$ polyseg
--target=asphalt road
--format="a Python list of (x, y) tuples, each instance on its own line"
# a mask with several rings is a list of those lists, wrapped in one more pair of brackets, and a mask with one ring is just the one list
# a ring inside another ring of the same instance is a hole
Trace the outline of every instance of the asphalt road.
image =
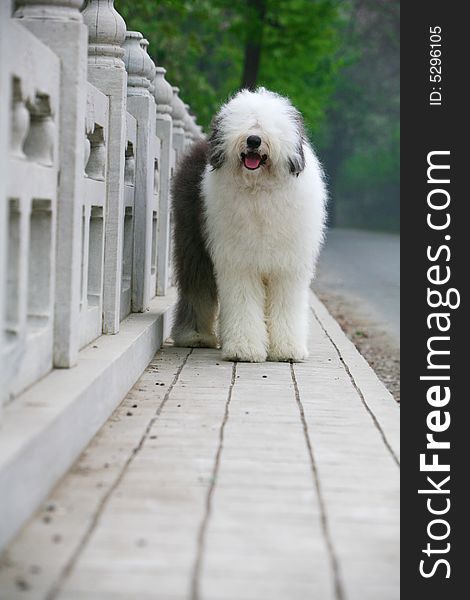
[(339, 296), (354, 304), (363, 315), (368, 315), (373, 322), (377, 323), (398, 341), (400, 333), (400, 283), (399, 278), (400, 268), (399, 235), (344, 229), (333, 229), (328, 232), (326, 243), (322, 251), (317, 269), (317, 276), (313, 285), (314, 289)]

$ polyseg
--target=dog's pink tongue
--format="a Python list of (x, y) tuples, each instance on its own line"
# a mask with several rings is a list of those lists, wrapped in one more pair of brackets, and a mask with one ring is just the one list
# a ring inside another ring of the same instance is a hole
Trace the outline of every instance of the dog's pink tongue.
[(245, 158), (245, 165), (250, 169), (256, 169), (259, 165), (261, 160), (259, 156), (255, 155), (247, 155)]

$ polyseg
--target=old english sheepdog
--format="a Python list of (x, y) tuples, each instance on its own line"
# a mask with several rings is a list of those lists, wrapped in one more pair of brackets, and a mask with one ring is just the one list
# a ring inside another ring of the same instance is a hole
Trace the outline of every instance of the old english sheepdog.
[(309, 286), (322, 241), (325, 219), (326, 188), (320, 163), (306, 137), (301, 116), (288, 99), (263, 88), (254, 92), (242, 90), (223, 106), (214, 118), (208, 139), (195, 143), (176, 171), (173, 186), (174, 253), (175, 276), (179, 294), (172, 334), (176, 346), (217, 347), (219, 335), (224, 359), (236, 361), (301, 361), (307, 357)]

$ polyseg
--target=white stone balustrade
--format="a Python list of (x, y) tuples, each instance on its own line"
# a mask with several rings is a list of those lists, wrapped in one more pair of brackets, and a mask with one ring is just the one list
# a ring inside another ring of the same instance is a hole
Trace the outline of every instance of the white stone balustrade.
[(53, 365), (55, 283), (56, 279), (56, 240), (58, 160), (58, 132), (60, 84), (60, 63), (58, 57), (34, 35), (13, 20), (7, 35), (14, 35), (17, 44), (7, 49), (9, 56), (3, 67), (9, 80), (10, 102), (5, 99), (4, 106), (11, 112), (8, 125), (9, 143), (2, 161), (6, 163), (5, 196), (1, 200), (6, 212), (6, 222), (3, 281), (0, 285), (3, 296), (2, 328), (0, 353), (2, 365), (2, 376), (9, 386), (3, 393), (6, 399), (18, 394), (50, 370)]
[[(58, 186), (57, 247), (55, 270), (56, 282), (54, 320), (54, 365), (58, 367), (70, 367), (76, 363), (79, 347), (79, 333), (76, 324), (79, 319), (81, 243), (81, 206), (79, 200), (82, 195), (83, 179), (84, 145), (82, 141), (86, 106), (86, 70), (87, 30), (79, 10), (82, 3), (78, 0), (59, 0), (49, 3), (39, 0), (18, 0), (16, 4), (16, 23), (25, 27), (52, 50), (60, 60), (60, 94), (59, 147), (60, 178)], [(19, 43), (15, 42), (11, 45), (16, 49)]]
[(147, 308), (150, 300), (156, 293), (156, 257), (151, 254), (156, 252), (156, 241), (152, 238), (157, 235), (158, 201), (155, 195), (155, 171), (157, 171), (157, 188), (158, 186), (158, 164), (160, 153), (160, 141), (156, 136), (156, 107), (154, 98), (150, 93), (150, 85), (154, 78), (155, 66), (146, 51), (148, 43), (139, 32), (127, 31), (124, 46), (124, 60), (128, 74), (127, 109), (135, 118), (137, 123), (137, 151), (135, 157), (135, 166), (134, 239), (132, 269), (132, 311), (141, 312)]
[(119, 331), (123, 242), (124, 202), (124, 171), (125, 155), (127, 76), (123, 60), (124, 51), (122, 45), (125, 39), (126, 27), (124, 21), (114, 8), (114, 1), (90, 0), (83, 11), (83, 18), (89, 30), (88, 43), (88, 80), (110, 99), (108, 154), (108, 174), (105, 225), (105, 250), (103, 304), (103, 333), (115, 334)]
[(107, 154), (109, 107), (109, 98), (88, 82), (87, 87), (87, 106), (85, 128), (85, 142), (84, 181), (82, 206), (80, 292), (79, 345), (81, 349), (99, 336), (102, 331), (104, 256), (104, 222), (106, 198)]
[(185, 103), (184, 105), (185, 109), (185, 113), (183, 123), (185, 134), (185, 149), (187, 149), (193, 142), (195, 138), (194, 134), (193, 125), (193, 121), (189, 112), (189, 105)]
[[(59, 0), (0, 0), (0, 515), (0, 546), (14, 533), (67, 468), (144, 370), (170, 326), (166, 311), (152, 321), (140, 313), (159, 302), (172, 304), (171, 275), (171, 229), (170, 190), (173, 171), (188, 145), (203, 134), (194, 117), (167, 80), (163, 66), (156, 66), (148, 52), (148, 41), (138, 32), (126, 32), (126, 24), (109, 0)], [(116, 366), (122, 356), (121, 345), (132, 359), (128, 375)], [(22, 415), (34, 406), (36, 413), (25, 417), (29, 429), (21, 431)], [(103, 349), (106, 340), (115, 340), (113, 353)], [(133, 340), (129, 331), (148, 331)], [(18, 435), (4, 435), (19, 425)], [(35, 485), (27, 486), (34, 472)]]
[[(6, 282), (7, 262), (7, 248), (8, 230), (7, 215), (8, 205), (6, 201), (7, 195), (7, 180), (8, 166), (5, 158), (11, 150), (9, 125), (12, 117), (10, 110), (0, 109), (0, 282)], [(11, 12), (10, 1), (0, 2), (0, 89), (4, 93), (3, 102), (7, 102), (11, 95), (11, 78), (8, 53), (9, 49), (8, 43), (9, 39), (8, 28)], [(6, 300), (6, 293), (0, 289), (0, 382), (6, 382), (0, 385), (0, 428), (2, 419), (3, 406), (9, 391), (5, 383), (10, 379), (5, 358), (6, 334), (5, 320)]]
[(137, 129), (137, 121), (131, 114), (127, 112), (126, 117), (126, 142), (125, 159), (124, 182), (124, 211), (122, 264), (121, 287), (120, 320), (123, 320), (132, 311), (132, 283), (134, 252), (134, 233), (135, 199), (136, 165)]
[(170, 181), (175, 163), (175, 152), (173, 146), (173, 132), (172, 111), (173, 91), (171, 86), (165, 79), (166, 70), (162, 66), (157, 66), (154, 82), (154, 93), (157, 107), (156, 120), (157, 134), (161, 141), (159, 204), (157, 227), (157, 278), (156, 289), (158, 295), (165, 295), (169, 284), (170, 230)]
[(179, 95), (179, 87), (173, 86), (172, 110), (173, 124), (173, 146), (175, 153), (175, 163), (177, 164), (184, 152), (186, 144), (186, 134), (184, 121), (186, 114), (186, 109), (184, 104)]

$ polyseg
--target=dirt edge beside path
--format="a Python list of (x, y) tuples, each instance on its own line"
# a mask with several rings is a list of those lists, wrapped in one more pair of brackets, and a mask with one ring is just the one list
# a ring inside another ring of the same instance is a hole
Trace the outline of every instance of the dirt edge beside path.
[(315, 286), (315, 292), (352, 342), (370, 365), (398, 403), (400, 402), (400, 356), (399, 345), (392, 335), (370, 317), (364, 314), (358, 301), (354, 301)]

